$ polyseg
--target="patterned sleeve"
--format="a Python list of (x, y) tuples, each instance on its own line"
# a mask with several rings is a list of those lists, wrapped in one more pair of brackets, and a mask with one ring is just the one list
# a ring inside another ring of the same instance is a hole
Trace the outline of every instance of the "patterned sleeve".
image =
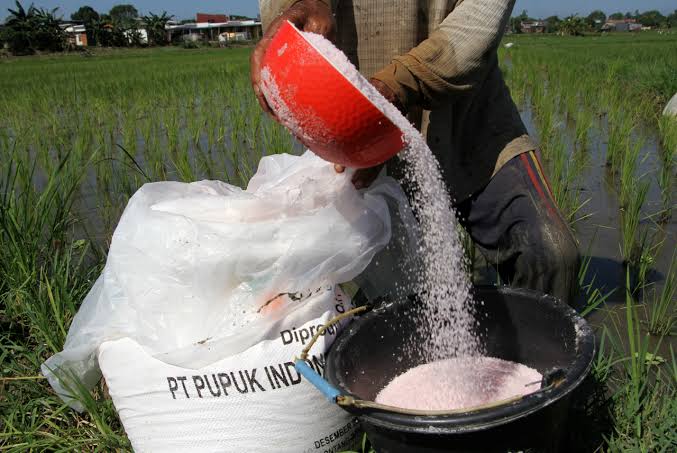
[(482, 82), (502, 37), (516, 0), (465, 0), (457, 3), (454, 9), (428, 38), (408, 53), (395, 58), (392, 63), (374, 76), (390, 87), (404, 105), (420, 105), (430, 108), (457, 94), (469, 91)]

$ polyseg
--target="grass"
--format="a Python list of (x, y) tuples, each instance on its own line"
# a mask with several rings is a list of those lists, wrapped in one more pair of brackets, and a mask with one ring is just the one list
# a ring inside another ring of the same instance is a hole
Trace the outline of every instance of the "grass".
[[(622, 327), (618, 327), (617, 339), (624, 338), (627, 342), (614, 341), (614, 347), (618, 358), (619, 374), (609, 383), (613, 391), (613, 417), (614, 421), (613, 430), (607, 440), (609, 451), (654, 451), (667, 452), (672, 450), (677, 439), (677, 420), (674, 416), (677, 410), (677, 390), (675, 377), (674, 354), (671, 350), (673, 368), (660, 366), (665, 359), (658, 355), (660, 340), (652, 347), (648, 333), (643, 333), (638, 316), (638, 310), (631, 291), (626, 291), (625, 331), (621, 333)], [(628, 288), (630, 276), (628, 271), (626, 275)]]
[(639, 181), (635, 191), (628, 195), (627, 206), (621, 209), (621, 231), (622, 235), (621, 248), (621, 252), (625, 264), (634, 265), (639, 264), (642, 251), (641, 242), (637, 242), (637, 238), (640, 233), (641, 210), (646, 200), (649, 187), (648, 181)]
[(654, 286), (653, 290), (651, 302), (648, 309), (648, 332), (653, 335), (661, 337), (663, 336), (674, 335), (674, 328), (677, 324), (677, 308), (675, 305), (675, 298), (677, 294), (677, 253), (673, 254), (664, 285), (659, 292)]
[[(101, 387), (81, 395), (87, 411), (80, 415), (68, 409), (39, 375), (39, 364), (61, 347), (78, 306), (100, 272), (115, 225), (129, 197), (146, 181), (213, 178), (245, 186), (262, 154), (294, 151), (295, 144), (287, 133), (262, 114), (252, 94), (247, 75), (249, 49), (156, 49), (108, 52), (89, 56), (54, 56), (1, 60), (0, 65), (0, 322), (0, 451), (126, 451), (130, 448), (112, 404)], [(637, 180), (645, 135), (658, 133), (663, 147), (657, 170), (663, 207), (669, 207), (674, 176), (675, 124), (656, 115), (669, 90), (677, 91), (673, 78), (677, 38), (645, 35), (596, 38), (517, 37), (506, 79), (518, 103), (531, 105), (557, 202), (572, 226), (595, 214), (586, 211), (595, 192), (584, 196), (580, 189), (594, 163), (595, 152), (612, 149), (610, 181), (627, 203), (621, 249), (636, 261), (648, 263), (657, 249), (649, 243), (641, 221), (651, 215)], [(628, 294), (624, 328), (606, 329), (588, 386), (577, 403), (571, 450), (659, 451), (672, 441), (676, 361), (664, 355), (665, 365), (655, 365), (649, 358), (661, 355), (653, 342), (667, 337), (675, 322), (666, 326), (665, 319), (674, 319), (674, 264), (666, 273), (673, 279), (661, 288), (654, 286), (644, 320), (637, 317), (635, 293)], [(604, 307), (610, 296), (625, 288), (599, 288), (591, 271), (589, 252), (579, 276), (588, 312)], [(469, 263), (474, 262), (474, 248), (468, 246)], [(642, 326), (647, 326), (654, 339), (646, 339)], [(647, 182), (654, 175), (642, 175)]]

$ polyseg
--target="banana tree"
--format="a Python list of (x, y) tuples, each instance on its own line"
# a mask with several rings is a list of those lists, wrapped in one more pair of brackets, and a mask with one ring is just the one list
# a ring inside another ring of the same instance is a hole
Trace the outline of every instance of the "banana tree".
[(169, 15), (164, 10), (161, 15), (151, 13), (141, 18), (146, 25), (148, 36), (149, 45), (163, 45), (168, 42), (167, 35), (166, 26), (169, 20), (170, 20), (175, 16)]

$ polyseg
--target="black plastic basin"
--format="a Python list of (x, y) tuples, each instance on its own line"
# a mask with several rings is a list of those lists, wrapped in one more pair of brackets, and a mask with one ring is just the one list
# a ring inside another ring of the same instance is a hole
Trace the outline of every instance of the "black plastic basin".
[[(416, 416), (375, 409), (345, 408), (357, 415), (374, 448), (381, 453), (402, 452), (511, 451), (556, 451), (565, 425), (570, 393), (584, 378), (590, 369), (595, 349), (593, 332), (586, 322), (570, 307), (554, 298), (528, 290), (490, 287), (477, 287), (475, 293), (478, 327), (487, 355), (522, 363), (554, 379), (544, 384), (541, 390), (508, 404), (493, 408), (453, 414)], [(410, 315), (419, 302), (409, 299), (382, 303), (379, 307), (357, 318), (339, 335), (328, 355), (324, 378), (345, 394), (363, 400), (373, 401), (378, 393), (391, 379), (409, 369), (423, 363), (420, 355), (411, 353), (411, 344), (419, 344), (413, 319)]]

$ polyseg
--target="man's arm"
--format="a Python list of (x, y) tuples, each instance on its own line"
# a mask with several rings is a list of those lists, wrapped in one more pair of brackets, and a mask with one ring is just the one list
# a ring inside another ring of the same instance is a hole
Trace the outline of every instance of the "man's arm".
[(490, 61), (499, 44), (516, 0), (465, 0), (460, 2), (434, 32), (426, 40), (406, 54), (395, 58), (392, 63), (374, 76), (390, 88), (404, 106), (421, 105), (426, 108), (431, 108), (456, 95), (470, 91), (483, 80)]

